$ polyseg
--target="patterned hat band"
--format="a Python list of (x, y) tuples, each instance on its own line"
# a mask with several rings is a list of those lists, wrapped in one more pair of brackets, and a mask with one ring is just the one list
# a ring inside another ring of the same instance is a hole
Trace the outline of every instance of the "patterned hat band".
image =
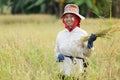
[(64, 12), (72, 12), (79, 13), (79, 8), (75, 5), (70, 4), (72, 5), (67, 5), (64, 10)]

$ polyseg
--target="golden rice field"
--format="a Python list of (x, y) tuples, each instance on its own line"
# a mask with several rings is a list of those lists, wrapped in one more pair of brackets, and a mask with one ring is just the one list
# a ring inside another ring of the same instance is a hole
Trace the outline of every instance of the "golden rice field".
[[(54, 50), (55, 40), (58, 32), (64, 28), (62, 23), (60, 19), (55, 18), (54, 16), (48, 15), (14, 15), (16, 16), (8, 15), (3, 15), (5, 16), (0, 16), (0, 80), (60, 80), (57, 75), (59, 71), (58, 67), (59, 63), (55, 63), (56, 59), (54, 56)], [(86, 79), (84, 80), (120, 80), (120, 32), (116, 32), (110, 39), (104, 38), (99, 38), (94, 42), (95, 49), (91, 56), (88, 59), (90, 65), (87, 69)], [(111, 26), (120, 26), (120, 19), (112, 19), (111, 21), (108, 19), (100, 18), (98, 19), (85, 19), (81, 24), (81, 28), (85, 29), (88, 33), (89, 35), (96, 32), (104, 29)]]

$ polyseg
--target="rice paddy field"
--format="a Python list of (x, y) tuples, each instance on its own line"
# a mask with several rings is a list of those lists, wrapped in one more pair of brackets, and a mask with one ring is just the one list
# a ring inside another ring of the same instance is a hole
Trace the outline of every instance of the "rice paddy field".
[[(60, 80), (57, 75), (59, 72), (59, 63), (55, 63), (56, 59), (54, 55), (54, 48), (57, 34), (60, 30), (64, 29), (64, 25), (63, 25), (61, 20), (56, 18), (55, 16), (47, 15), (13, 15), (15, 16), (9, 15), (0, 15), (0, 80)], [(120, 80), (120, 32), (115, 32), (111, 37), (107, 38), (97, 38), (97, 39), (94, 44), (95, 49), (91, 56), (88, 59), (90, 65), (87, 69), (86, 79), (83, 79), (81, 75), (81, 80), (116, 80)], [(81, 22), (81, 28), (85, 29), (88, 33), (89, 35), (91, 34), (112, 26), (116, 27), (120, 26), (120, 19), (114, 19), (96, 18), (94, 19), (90, 18), (86, 18), (85, 20)], [(73, 79), (68, 79), (71, 80)]]

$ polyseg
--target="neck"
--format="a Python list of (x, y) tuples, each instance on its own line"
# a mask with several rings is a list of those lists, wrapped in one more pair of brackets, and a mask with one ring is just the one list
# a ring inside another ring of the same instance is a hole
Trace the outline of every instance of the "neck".
[(78, 27), (76, 26), (65, 26), (66, 30), (67, 28), (70, 33), (74, 28)]

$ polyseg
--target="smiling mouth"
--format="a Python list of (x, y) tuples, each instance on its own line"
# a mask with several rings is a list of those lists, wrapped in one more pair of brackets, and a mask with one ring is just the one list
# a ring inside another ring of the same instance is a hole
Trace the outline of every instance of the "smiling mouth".
[(66, 22), (69, 23), (73, 23), (70, 21)]

